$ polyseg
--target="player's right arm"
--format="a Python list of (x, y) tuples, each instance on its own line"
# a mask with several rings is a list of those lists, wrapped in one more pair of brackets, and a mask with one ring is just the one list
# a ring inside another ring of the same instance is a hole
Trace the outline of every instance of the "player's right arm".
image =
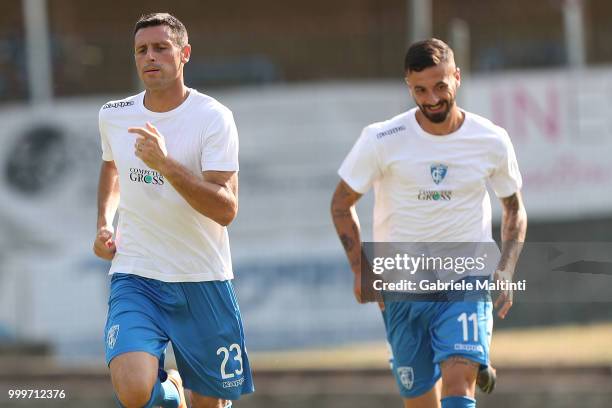
[(363, 303), (361, 291), (361, 249), (360, 226), (358, 217), (355, 206), (356, 202), (361, 198), (362, 194), (356, 192), (345, 182), (342, 179), (338, 184), (332, 198), (331, 207), (331, 214), (339, 238), (343, 246), (351, 267), (354, 277), (354, 295), (359, 303)]
[(118, 207), (120, 194), (119, 192), (118, 173), (114, 161), (103, 161), (101, 166), (98, 190), (98, 205), (97, 232), (93, 248), (95, 254), (99, 257), (106, 260), (112, 260), (116, 251), (116, 247), (113, 238), (113, 221)]
[(338, 170), (341, 180), (334, 193), (331, 205), (332, 218), (338, 235), (346, 252), (354, 277), (354, 294), (358, 302), (364, 303), (361, 285), (361, 262), (362, 250), (360, 232), (360, 225), (355, 206), (356, 202), (372, 187), (373, 182), (381, 177), (380, 164), (377, 153), (377, 147), (370, 127), (366, 127), (347, 156)]

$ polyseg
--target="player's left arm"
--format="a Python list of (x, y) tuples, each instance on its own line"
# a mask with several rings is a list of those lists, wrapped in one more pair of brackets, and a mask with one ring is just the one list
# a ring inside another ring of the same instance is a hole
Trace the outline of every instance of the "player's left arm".
[(180, 163), (168, 156), (163, 136), (159, 132), (155, 127), (148, 123), (145, 128), (137, 127), (129, 128), (128, 132), (138, 134), (135, 147), (135, 154), (152, 169), (156, 170), (168, 180), (179, 194), (188, 202), (190, 206), (203, 215), (224, 226), (229, 225), (236, 216), (238, 208), (238, 175), (236, 171), (205, 171), (200, 175), (196, 175)]
[(223, 226), (229, 225), (237, 215), (238, 207), (238, 173), (234, 171), (204, 171), (200, 177), (197, 176), (175, 160), (168, 158), (163, 166), (159, 171), (172, 185), (175, 189), (195, 210)]
[[(520, 191), (517, 192), (507, 197), (501, 198), (502, 208), (502, 223), (501, 227), (502, 251), (500, 259), (495, 275), (496, 280), (512, 281), (516, 266), (525, 240), (527, 228), (527, 214), (525, 209)], [(513, 303), (513, 294), (511, 290), (502, 291), (495, 303), (495, 307), (498, 308), (498, 316), (503, 319), (507, 314)]]

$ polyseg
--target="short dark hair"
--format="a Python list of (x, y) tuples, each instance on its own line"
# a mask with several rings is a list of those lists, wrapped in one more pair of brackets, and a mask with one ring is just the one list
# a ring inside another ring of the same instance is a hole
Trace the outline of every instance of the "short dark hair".
[(173, 41), (180, 47), (185, 46), (188, 42), (188, 36), (187, 31), (182, 22), (172, 15), (168, 13), (149, 13), (151, 14), (142, 15), (136, 23), (134, 29), (134, 36), (137, 32), (137, 31), (143, 28), (163, 25), (169, 27), (171, 32)]
[(405, 74), (414, 71), (419, 72), (427, 68), (435, 66), (448, 61), (454, 61), (454, 55), (452, 49), (444, 42), (435, 38), (431, 38), (426, 40), (416, 42), (410, 46), (405, 57), (404, 66)]

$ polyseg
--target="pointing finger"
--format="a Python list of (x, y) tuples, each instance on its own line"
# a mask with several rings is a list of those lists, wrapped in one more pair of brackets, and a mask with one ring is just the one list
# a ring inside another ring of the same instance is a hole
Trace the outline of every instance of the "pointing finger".
[(148, 138), (155, 137), (155, 136), (150, 130), (140, 127), (130, 127), (127, 132), (137, 134), (141, 136), (146, 139)]

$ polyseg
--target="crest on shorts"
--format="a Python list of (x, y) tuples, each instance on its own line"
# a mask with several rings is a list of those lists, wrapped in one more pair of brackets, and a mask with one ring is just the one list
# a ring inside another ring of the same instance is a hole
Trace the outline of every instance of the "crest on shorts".
[(433, 164), (430, 166), (430, 170), (432, 178), (435, 184), (440, 184), (440, 182), (442, 182), (446, 175), (448, 170), (448, 166), (439, 163), (437, 164)]
[(113, 325), (109, 330), (107, 336), (107, 344), (110, 349), (113, 349), (116, 343), (116, 342), (118, 335), (119, 329), (119, 325)]
[(412, 389), (414, 382), (414, 372), (412, 367), (398, 367), (397, 372), (400, 382), (402, 386), (409, 390)]

